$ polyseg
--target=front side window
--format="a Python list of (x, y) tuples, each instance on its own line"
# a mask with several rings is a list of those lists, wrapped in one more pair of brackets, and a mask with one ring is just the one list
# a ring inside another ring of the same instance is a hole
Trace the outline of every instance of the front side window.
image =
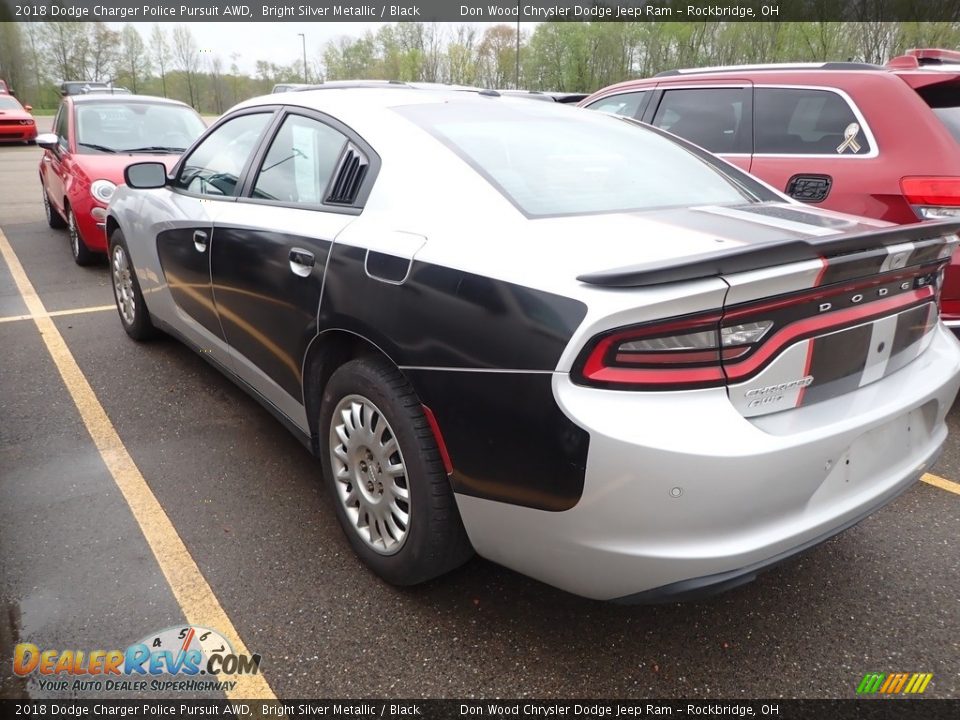
[(276, 135), (259, 170), (253, 191), (253, 198), (298, 204), (319, 205), (323, 199), (323, 195), (347, 139), (343, 134), (316, 120), (298, 115), (288, 115)]
[(238, 116), (227, 121), (215, 129), (199, 144), (185, 161), (175, 182), (174, 187), (202, 195), (231, 197), (237, 195), (239, 178), (259, 139), (272, 116), (272, 111)]
[(623, 93), (603, 98), (587, 106), (589, 109), (628, 117), (637, 118), (644, 104), (647, 96), (647, 92), (635, 92), (631, 93)]
[(851, 107), (841, 95), (828, 90), (789, 88), (756, 88), (754, 99), (754, 131), (755, 153), (763, 154), (818, 155), (862, 155), (871, 152), (870, 143)]
[(69, 114), (67, 106), (61, 105), (54, 123), (54, 131), (58, 137), (58, 144), (64, 151), (69, 147), (68, 135), (68, 116)]
[(743, 117), (749, 90), (742, 88), (699, 88), (667, 90), (664, 94), (652, 123), (656, 127), (666, 130), (700, 146), (713, 153), (737, 153), (750, 152), (749, 141), (749, 123)]
[(400, 107), (394, 110), (426, 130), (469, 164), (528, 217), (636, 211), (656, 208), (714, 204), (736, 204), (775, 197), (748, 178), (736, 182), (718, 166), (668, 137), (632, 121), (598, 113), (539, 103), (503, 103), (450, 102), (442, 104), (430, 103)]
[(85, 102), (76, 104), (76, 139), (78, 152), (91, 154), (131, 152), (146, 153), (181, 153), (205, 130), (205, 125), (197, 113), (187, 106), (148, 102), (112, 102), (101, 103)]

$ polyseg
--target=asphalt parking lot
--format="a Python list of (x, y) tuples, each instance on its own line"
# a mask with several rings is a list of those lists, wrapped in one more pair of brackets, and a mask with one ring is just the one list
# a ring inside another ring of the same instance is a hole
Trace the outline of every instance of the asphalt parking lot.
[[(73, 265), (65, 232), (46, 227), (37, 174), (39, 148), (0, 146), (0, 230), (10, 249), (0, 269), (0, 697), (67, 697), (14, 678), (10, 658), (17, 641), (52, 648), (121, 648), (157, 630), (186, 623), (227, 622), (246, 648), (262, 655), (262, 682), (240, 691), (281, 698), (346, 697), (734, 698), (851, 697), (866, 672), (933, 672), (926, 696), (960, 698), (960, 551), (960, 407), (951, 411), (952, 436), (934, 473), (948, 482), (921, 482), (889, 506), (841, 536), (729, 593), (695, 603), (648, 607), (625, 607), (579, 599), (479, 559), (429, 585), (405, 590), (388, 586), (366, 571), (352, 554), (318, 481), (321, 465), (266, 411), (196, 355), (171, 339), (136, 345), (125, 336), (115, 313), (106, 263), (86, 269)], [(37, 291), (25, 299), (24, 279)]]

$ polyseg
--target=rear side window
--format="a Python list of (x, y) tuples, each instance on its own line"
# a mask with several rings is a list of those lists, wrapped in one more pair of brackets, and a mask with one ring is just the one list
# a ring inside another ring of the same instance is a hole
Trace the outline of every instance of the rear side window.
[(690, 141), (714, 153), (750, 153), (749, 123), (745, 116), (749, 91), (743, 88), (668, 89), (664, 94), (653, 120), (652, 124)]
[(756, 88), (754, 96), (754, 152), (760, 154), (821, 155), (865, 155), (873, 149), (852, 108), (842, 96), (829, 90), (783, 88)]
[(589, 109), (634, 118), (638, 118), (649, 96), (649, 92), (642, 91), (640, 92), (623, 93), (603, 98), (587, 106)]
[(325, 190), (347, 139), (343, 134), (316, 120), (297, 115), (289, 115), (284, 121), (272, 143), (259, 171), (253, 191), (253, 198), (297, 204), (320, 205)]

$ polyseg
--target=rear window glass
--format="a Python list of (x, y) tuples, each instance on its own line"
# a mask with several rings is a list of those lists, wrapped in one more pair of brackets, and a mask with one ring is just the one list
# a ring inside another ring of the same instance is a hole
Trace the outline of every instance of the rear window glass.
[(808, 155), (860, 155), (869, 153), (872, 148), (853, 110), (842, 96), (832, 91), (811, 89), (771, 88), (756, 88), (754, 102), (754, 140), (756, 153)]
[(960, 143), (960, 85), (949, 83), (936, 85), (920, 89), (918, 92), (955, 139)]
[(411, 105), (395, 110), (426, 130), (461, 157), (526, 215), (534, 217), (642, 210), (663, 207), (739, 203), (757, 198), (748, 192), (763, 192), (762, 186), (753, 187), (746, 178), (741, 186), (716, 167), (673, 140), (640, 125), (599, 113), (517, 100)]

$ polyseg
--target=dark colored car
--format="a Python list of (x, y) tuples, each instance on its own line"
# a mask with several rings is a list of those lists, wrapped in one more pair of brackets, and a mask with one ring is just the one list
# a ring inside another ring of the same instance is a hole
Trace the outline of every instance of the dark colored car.
[(0, 142), (13, 141), (30, 143), (34, 142), (37, 136), (36, 122), (31, 113), (32, 107), (28, 105), (22, 105), (14, 96), (6, 94), (0, 94)]
[(54, 121), (53, 132), (39, 135), (36, 142), (44, 148), (39, 170), (46, 216), (50, 227), (69, 229), (71, 249), (75, 262), (81, 265), (89, 264), (108, 249), (104, 228), (107, 204), (117, 185), (123, 182), (123, 171), (127, 165), (148, 156), (171, 164), (205, 130), (205, 124), (195, 111), (183, 103), (158, 97), (91, 93), (64, 97)]
[[(960, 216), (960, 53), (942, 50), (912, 50), (884, 66), (838, 62), (783, 65), (741, 66), (668, 71), (652, 78), (625, 82), (602, 89), (580, 103), (584, 107), (632, 117), (685, 138), (718, 155), (801, 202), (828, 209), (900, 223)], [(954, 258), (945, 280), (942, 313), (946, 324), (960, 328), (960, 258)]]

